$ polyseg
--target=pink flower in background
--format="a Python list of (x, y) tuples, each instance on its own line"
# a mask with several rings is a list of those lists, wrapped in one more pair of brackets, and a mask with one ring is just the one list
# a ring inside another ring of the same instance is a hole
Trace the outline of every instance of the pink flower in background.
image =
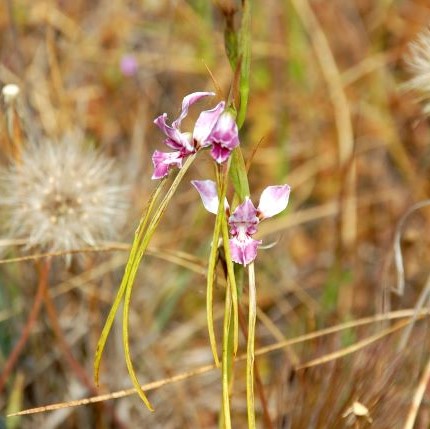
[[(248, 265), (256, 258), (258, 246), (262, 243), (261, 240), (256, 240), (251, 237), (257, 232), (258, 224), (263, 220), (271, 217), (281, 212), (286, 208), (289, 199), (290, 189), (289, 185), (283, 185), (279, 186), (269, 186), (262, 192), (258, 208), (256, 208), (248, 196), (229, 216), (230, 211), (227, 201), (225, 203), (226, 212), (229, 217), (228, 222), (231, 236), (230, 245), (232, 260), (237, 263), (244, 265)], [(201, 197), (204, 207), (211, 213), (217, 214), (219, 203), (217, 191), (215, 182), (208, 180), (203, 181), (192, 181), (192, 183), (199, 193)]]
[(196, 92), (188, 95), (183, 99), (181, 112), (178, 118), (170, 125), (167, 124), (167, 114), (165, 113), (156, 118), (154, 122), (167, 137), (164, 142), (168, 147), (174, 150), (174, 152), (165, 152), (155, 151), (152, 158), (154, 168), (153, 179), (159, 179), (165, 177), (172, 167), (181, 168), (183, 159), (202, 148), (211, 147), (211, 156), (219, 163), (224, 162), (228, 157), (233, 149), (239, 144), (238, 131), (237, 126), (231, 113), (225, 111), (225, 102), (221, 101), (212, 109), (201, 112), (195, 124), (192, 132), (183, 132), (181, 129), (182, 120), (187, 116), (189, 107), (205, 96), (214, 96), (215, 94), (211, 92)]
[(135, 56), (131, 54), (126, 54), (121, 58), (120, 63), (120, 69), (123, 75), (127, 77), (129, 77), (133, 76), (137, 73), (139, 65)]

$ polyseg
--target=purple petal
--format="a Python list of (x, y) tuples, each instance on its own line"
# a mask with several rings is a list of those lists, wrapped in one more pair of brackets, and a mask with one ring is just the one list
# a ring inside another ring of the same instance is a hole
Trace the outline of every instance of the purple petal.
[(258, 223), (259, 221), (257, 217), (257, 210), (251, 200), (247, 196), (244, 202), (237, 206), (232, 214), (229, 219), (229, 223), (245, 223), (245, 224), (249, 223), (253, 224), (254, 222)]
[(202, 200), (204, 206), (206, 210), (216, 215), (218, 211), (219, 202), (218, 195), (215, 182), (210, 180), (205, 180), (201, 181), (195, 180), (190, 183), (196, 188), (199, 193)]
[(215, 125), (213, 129), (210, 137), (214, 142), (218, 142), (223, 145), (223, 146), (232, 150), (239, 145), (238, 130), (237, 125), (233, 116), (230, 112), (224, 112), (219, 118)]
[(259, 222), (257, 215), (258, 213), (249, 197), (246, 197), (245, 201), (237, 207), (231, 216), (229, 217), (228, 222), (231, 236), (238, 236), (240, 240), (244, 240), (248, 236), (250, 236), (256, 233)]
[(287, 206), (289, 198), (290, 190), (290, 185), (282, 185), (280, 186), (269, 186), (262, 192), (258, 208), (258, 211), (262, 214), (263, 218), (268, 218), (273, 216), (283, 211)]
[(201, 112), (195, 124), (193, 134), (194, 140), (202, 147), (210, 146), (211, 142), (207, 139), (211, 134), (214, 127), (221, 115), (224, 110), (225, 106), (225, 102), (221, 101), (217, 106), (210, 110), (204, 111)]
[(187, 115), (188, 113), (189, 107), (198, 101), (202, 98), (208, 96), (213, 96), (216, 94), (212, 92), (196, 92), (188, 95), (184, 97), (182, 104), (182, 107), (180, 116), (173, 122), (172, 126), (176, 128), (179, 128), (182, 121)]
[(227, 160), (232, 150), (239, 145), (238, 128), (234, 118), (232, 114), (228, 112), (224, 112), (219, 118), (207, 140), (213, 145), (212, 156), (219, 164)]
[(261, 241), (252, 239), (251, 237), (248, 237), (244, 240), (240, 240), (236, 237), (229, 240), (230, 247), (232, 260), (238, 264), (247, 265), (256, 259), (257, 251), (258, 247), (261, 243)]
[(194, 144), (193, 143), (191, 133), (187, 132), (183, 132), (185, 133), (180, 133), (178, 134), (178, 138), (177, 140), (173, 140), (168, 137), (164, 142), (167, 146), (175, 150), (178, 150), (188, 155), (195, 152)]
[(188, 133), (181, 133), (179, 129), (175, 127), (169, 126), (166, 122), (167, 118), (166, 112), (155, 119), (154, 122), (167, 137), (164, 143), (173, 149), (178, 150), (183, 150), (183, 149), (189, 153), (193, 153), (194, 149), (190, 134)]
[(214, 160), (218, 163), (220, 164), (226, 161), (229, 157), (231, 153), (231, 150), (220, 145), (214, 143), (211, 150), (211, 155)]
[(174, 167), (181, 168), (183, 155), (179, 152), (175, 152), (167, 153), (156, 150), (153, 154), (152, 160), (154, 167), (154, 172), (151, 179), (160, 179), (168, 175), (170, 169)]

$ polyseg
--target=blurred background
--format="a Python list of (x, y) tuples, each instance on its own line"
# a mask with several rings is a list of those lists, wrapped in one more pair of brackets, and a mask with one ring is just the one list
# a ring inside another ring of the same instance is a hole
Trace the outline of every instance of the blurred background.
[[(428, 320), (417, 321), (403, 348), (404, 328), (387, 333), (397, 322), (375, 322), (359, 325), (360, 318), (414, 308), (426, 284), (430, 266), (429, 237), (430, 209), (423, 208), (410, 214), (401, 231), (406, 284), (403, 296), (392, 292), (397, 284), (393, 244), (400, 218), (416, 203), (429, 197), (430, 127), (416, 93), (401, 88), (412, 76), (407, 63), (409, 44), (430, 23), (430, 6), (426, 0), (269, 0), (253, 3), (251, 85), (247, 118), (239, 136), (245, 159), (252, 159), (249, 176), (254, 203), (267, 185), (289, 183), (293, 189), (287, 212), (262, 224), (258, 236), (273, 247), (260, 251), (256, 263), (258, 305), (256, 348), (348, 322), (347, 328), (259, 356), (256, 360), (261, 386), (256, 390), (259, 428), (428, 428), (430, 423), (429, 395), (426, 391), (414, 426), (406, 426), (413, 396), (426, 380), (424, 371), (429, 357)], [(92, 371), (95, 346), (122, 276), (128, 248), (142, 211), (153, 189), (151, 154), (156, 149), (163, 150), (163, 136), (153, 123), (154, 118), (166, 111), (171, 121), (177, 117), (183, 96), (191, 92), (221, 89), (220, 98), (226, 98), (233, 77), (224, 49), (225, 10), (236, 8), (235, 20), (240, 17), (240, 2), (229, 0), (141, 0), (53, 1), (5, 0), (0, 3), (0, 85), (16, 83), (21, 91), (13, 102), (3, 99), (0, 136), (3, 177), (31, 142), (62, 141), (89, 146), (113, 161), (128, 205), (127, 218), (110, 239), (111, 249), (75, 254), (70, 262), (61, 256), (53, 256), (48, 270), (40, 259), (6, 261), (38, 254), (48, 249), (26, 248), (25, 236), (11, 237), (5, 229), (0, 274), (0, 372), (5, 370), (21, 338), (22, 348), (0, 391), (0, 415), (28, 408), (93, 396)], [(144, 258), (134, 290), (130, 321), (132, 352), (141, 383), (165, 379), (212, 362), (207, 335), (205, 307), (205, 271), (214, 220), (203, 208), (188, 180), (214, 178), (211, 158), (204, 152), (186, 175), (152, 242), (150, 254)], [(213, 371), (153, 390), (148, 395), (157, 412), (150, 414), (136, 396), (0, 421), (6, 428), (217, 428), (221, 394), (219, 373)], [(121, 320), (116, 321), (101, 365), (101, 393), (131, 387), (122, 352)], [(233, 427), (246, 427), (245, 365), (238, 361), (232, 395)], [(51, 295), (40, 306), (27, 337), (23, 339), (43, 275)], [(223, 289), (221, 283), (215, 292), (216, 326), (222, 327)], [(191, 111), (184, 128), (191, 127), (200, 110), (213, 105), (205, 101)], [(337, 357), (329, 354), (353, 346), (355, 352)], [(327, 362), (301, 369), (306, 363), (326, 356)], [(364, 347), (362, 340), (383, 333)], [(266, 405), (259, 399), (263, 391)]]

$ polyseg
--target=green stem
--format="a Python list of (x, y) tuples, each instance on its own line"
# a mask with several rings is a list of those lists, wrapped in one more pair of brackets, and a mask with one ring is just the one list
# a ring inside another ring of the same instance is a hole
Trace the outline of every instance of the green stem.
[(240, 99), (240, 104), (237, 119), (238, 128), (241, 128), (245, 120), (247, 108), (249, 93), (250, 68), (251, 52), (251, 9), (250, 0), (243, 0), (242, 21), (238, 41), (238, 49), (241, 61), (240, 68), (240, 81), (239, 85)]
[(228, 280), (231, 286), (230, 288), (233, 311), (233, 352), (235, 356), (238, 349), (238, 332), (239, 328), (238, 313), (238, 295), (236, 282), (233, 263), (231, 257), (231, 253), (230, 249), (228, 228), (227, 224), (227, 220), (225, 216), (223, 217), (221, 226), (222, 230), (222, 234), (224, 247), (225, 259), (227, 267)]
[(255, 353), (254, 351), (256, 315), (256, 297), (254, 262), (253, 262), (248, 266), (249, 280), (249, 304), (248, 327), (247, 352), (246, 371), (247, 402), (248, 426), (249, 429), (255, 429), (255, 415), (254, 392), (254, 363)]
[(222, 360), (222, 402), (224, 429), (231, 429), (230, 402), (230, 378), (229, 376), (230, 372), (229, 368), (230, 358), (230, 350), (229, 343), (231, 324), (231, 311), (232, 303), (230, 290), (231, 288), (230, 282), (227, 280), (225, 303), (225, 309), (223, 329), (223, 337)]
[(207, 297), (206, 301), (207, 311), (207, 317), (208, 329), (210, 344), (215, 363), (218, 368), (220, 366), (217, 349), (213, 318), (213, 288), (215, 276), (215, 270), (218, 252), (218, 244), (220, 233), (222, 217), (225, 217), (225, 213), (220, 213), (221, 207), (220, 203), (220, 209), (217, 215), (213, 234), (212, 243), (208, 266), (207, 279)]

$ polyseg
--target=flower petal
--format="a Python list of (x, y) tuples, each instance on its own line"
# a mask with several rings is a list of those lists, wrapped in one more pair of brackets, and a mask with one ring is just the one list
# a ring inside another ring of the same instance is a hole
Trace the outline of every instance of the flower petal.
[(261, 243), (261, 241), (252, 239), (251, 237), (248, 237), (244, 240), (240, 240), (236, 237), (229, 240), (231, 252), (231, 256), (233, 261), (239, 264), (245, 265), (245, 266), (254, 261), (257, 255), (257, 251), (258, 247)]
[(228, 149), (232, 150), (239, 145), (238, 130), (237, 125), (233, 116), (230, 112), (224, 112), (219, 118), (214, 127), (210, 136), (213, 142), (218, 142)]
[(182, 121), (187, 115), (188, 113), (189, 107), (198, 101), (202, 98), (208, 96), (213, 96), (216, 94), (212, 92), (194, 92), (184, 97), (182, 104), (182, 107), (180, 116), (173, 122), (172, 126), (175, 128), (179, 128)]
[(260, 222), (257, 217), (257, 210), (252, 202), (249, 197), (246, 197), (243, 203), (236, 207), (236, 208), (232, 214), (229, 219), (229, 223), (243, 223), (247, 224), (250, 223), (252, 224)]
[(218, 211), (219, 202), (216, 184), (214, 181), (208, 180), (198, 181), (200, 180), (191, 181), (192, 185), (196, 188), (199, 193), (202, 200), (204, 206), (206, 210), (216, 215)]
[(258, 208), (258, 211), (262, 214), (263, 218), (268, 218), (273, 216), (283, 211), (287, 206), (289, 198), (290, 190), (290, 185), (281, 185), (279, 186), (269, 186), (262, 192)]
[(179, 152), (173, 152), (167, 153), (156, 150), (153, 154), (152, 160), (154, 167), (154, 172), (151, 179), (160, 179), (168, 175), (170, 169), (174, 167), (181, 168), (183, 155)]
[(193, 134), (193, 139), (202, 147), (210, 146), (211, 142), (209, 138), (215, 125), (217, 122), (225, 107), (225, 102), (221, 101), (217, 106), (210, 110), (204, 111), (201, 112), (195, 124)]
[(220, 164), (226, 161), (229, 157), (231, 153), (231, 150), (220, 145), (214, 143), (212, 146), (211, 152), (210, 152), (213, 159), (219, 164)]
[(167, 114), (165, 113), (155, 119), (154, 122), (160, 129), (168, 138), (165, 140), (165, 144), (175, 150), (184, 150), (191, 154), (194, 150), (193, 144), (189, 133), (181, 133), (179, 129), (173, 126), (169, 126), (166, 121), (167, 119)]
[(211, 155), (219, 164), (227, 160), (232, 150), (239, 145), (238, 128), (233, 115), (229, 112), (224, 112), (220, 116), (207, 140), (212, 144), (212, 150)]

